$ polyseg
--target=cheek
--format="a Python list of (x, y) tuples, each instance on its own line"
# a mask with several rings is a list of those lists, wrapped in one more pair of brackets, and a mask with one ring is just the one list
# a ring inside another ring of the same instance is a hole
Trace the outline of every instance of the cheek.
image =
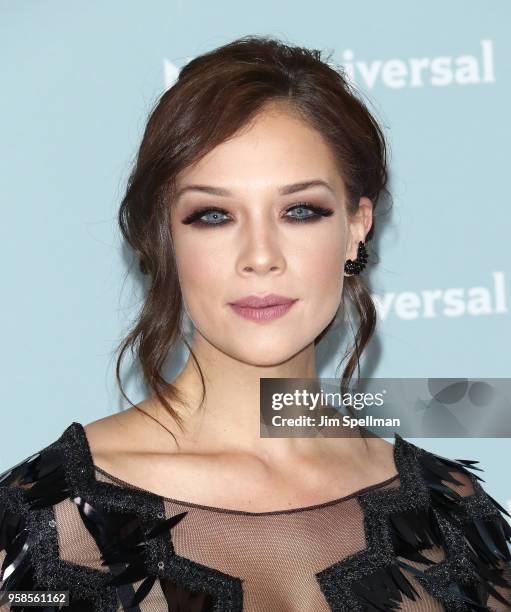
[(301, 272), (303, 286), (310, 289), (310, 296), (317, 295), (317, 301), (331, 307), (332, 303), (338, 304), (344, 278), (343, 274), (344, 268), (343, 251), (344, 239), (337, 234), (335, 236), (331, 235), (323, 240), (314, 242), (307, 251), (300, 256), (300, 261), (297, 267)]
[(221, 292), (224, 288), (229, 268), (226, 259), (228, 255), (225, 248), (219, 245), (217, 240), (216, 246), (205, 239), (190, 236), (175, 241), (174, 245), (179, 278), (182, 291), (185, 302), (193, 307), (207, 298)]
[(343, 279), (342, 272), (342, 263), (340, 250), (334, 249), (324, 248), (317, 250), (314, 256), (307, 258), (306, 267), (308, 279), (316, 288), (324, 288), (325, 292), (339, 286)]

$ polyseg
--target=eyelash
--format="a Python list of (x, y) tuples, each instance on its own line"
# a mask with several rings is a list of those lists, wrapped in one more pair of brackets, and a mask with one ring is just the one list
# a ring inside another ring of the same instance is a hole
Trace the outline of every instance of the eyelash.
[[(304, 202), (302, 203), (295, 204), (287, 209), (286, 213), (297, 208), (310, 210), (316, 214), (303, 218), (291, 217), (287, 217), (287, 222), (294, 223), (313, 222), (318, 220), (322, 217), (327, 217), (332, 215), (334, 211), (330, 209)], [(195, 211), (183, 220), (183, 224), (188, 225), (195, 225), (205, 227), (217, 226), (229, 223), (229, 221), (212, 222), (212, 223), (203, 220), (199, 218), (208, 213), (215, 212), (227, 215), (228, 213), (222, 208), (211, 206), (213, 207), (204, 207)]]

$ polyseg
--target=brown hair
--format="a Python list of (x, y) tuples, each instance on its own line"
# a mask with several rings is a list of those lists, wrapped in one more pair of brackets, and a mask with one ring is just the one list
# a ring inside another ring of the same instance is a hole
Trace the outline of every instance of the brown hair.
[[(149, 284), (143, 305), (130, 331), (117, 348), (116, 378), (123, 396), (130, 401), (124, 392), (120, 376), (121, 361), (128, 348), (137, 350), (145, 382), (182, 429), (182, 418), (167, 400), (183, 403), (179, 391), (162, 377), (161, 370), (168, 355), (183, 340), (198, 368), (203, 386), (202, 405), (205, 393), (203, 373), (182, 331), (183, 304), (170, 231), (170, 209), (177, 175), (250, 122), (269, 103), (281, 103), (316, 129), (332, 147), (347, 191), (348, 214), (356, 213), (360, 196), (367, 196), (375, 206), (382, 193), (386, 192), (387, 176), (386, 143), (380, 127), (345, 76), (343, 69), (322, 58), (321, 51), (286, 44), (273, 38), (253, 35), (240, 38), (195, 58), (183, 67), (175, 84), (160, 97), (150, 115), (119, 212), (119, 223), (122, 234), (137, 256), (141, 272), (149, 277)], [(376, 312), (371, 296), (359, 276), (345, 277), (342, 303), (347, 292), (359, 318), (359, 325), (350, 351), (346, 351), (342, 361), (349, 356), (342, 378), (343, 384), (348, 383), (375, 328)], [(315, 340), (315, 346), (330, 329), (335, 317)], [(370, 241), (374, 232), (374, 223), (365, 239)]]

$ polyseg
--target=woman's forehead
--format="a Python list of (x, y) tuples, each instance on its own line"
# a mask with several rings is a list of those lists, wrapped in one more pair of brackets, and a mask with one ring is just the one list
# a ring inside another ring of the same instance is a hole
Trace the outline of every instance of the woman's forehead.
[(337, 192), (341, 182), (337, 170), (337, 165), (331, 148), (317, 131), (292, 117), (272, 116), (268, 118), (264, 117), (258, 123), (253, 123), (250, 129), (219, 144), (200, 159), (179, 173), (176, 179), (176, 194), (186, 193), (186, 189), (193, 184), (204, 184), (218, 187), (218, 195), (232, 196), (246, 189), (283, 191), (286, 186), (309, 181), (322, 182)]

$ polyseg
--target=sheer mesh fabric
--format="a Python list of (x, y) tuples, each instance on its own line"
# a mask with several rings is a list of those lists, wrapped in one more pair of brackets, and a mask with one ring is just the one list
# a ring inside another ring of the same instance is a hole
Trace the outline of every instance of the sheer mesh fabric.
[[(315, 577), (316, 573), (366, 548), (363, 511), (356, 497), (358, 492), (335, 501), (312, 506), (308, 509), (255, 513), (222, 509), (164, 498), (166, 518), (187, 510), (186, 520), (178, 524), (171, 533), (174, 549), (178, 555), (243, 579), (243, 611), (251, 612), (330, 612), (329, 607)], [(440, 611), (444, 608), (424, 590), (411, 574), (406, 573), (422, 599), (418, 603), (404, 598), (400, 609), (426, 612)], [(155, 612), (166, 609), (161, 590), (156, 586), (140, 607), (141, 612)], [(96, 479), (104, 482), (137, 488), (95, 467)], [(400, 481), (398, 475), (384, 484), (380, 483), (363, 491), (400, 487)], [(440, 560), (444, 557), (442, 549), (429, 556), (435, 560)]]
[[(204, 612), (208, 611), (279, 612), (351, 612), (357, 580), (351, 573), (358, 571), (362, 588), (357, 595), (357, 611), (400, 610), (414, 612), (480, 610), (502, 612), (511, 608), (490, 594), (486, 607), (460, 603), (460, 598), (481, 596), (472, 590), (475, 558), (479, 576), (485, 575), (490, 556), (497, 559), (509, 534), (495, 516), (495, 503), (466, 469), (457, 472), (452, 461), (429, 454), (398, 437), (395, 445), (396, 476), (336, 500), (301, 508), (263, 512), (250, 512), (213, 507), (162, 497), (121, 480), (93, 464), (82, 425), (73, 423), (54, 446), (18, 466), (0, 482), (0, 567), (10, 567), (21, 549), (20, 540), (28, 535), (26, 560), (36, 570), (34, 576), (50, 589), (52, 584), (65, 585), (68, 579), (70, 594), (83, 602), (76, 610), (100, 612)], [(129, 540), (129, 520), (164, 522), (180, 515), (181, 519), (162, 531), (156, 540), (133, 557), (129, 547), (122, 551), (122, 561), (139, 563), (141, 574), (112, 588), (105, 585), (114, 566), (103, 563), (101, 549), (106, 539), (88, 529), (84, 521), (91, 519), (113, 543)], [(401, 571), (416, 592), (416, 600), (403, 596), (397, 604), (387, 590), (394, 580), (388, 572), (378, 585), (378, 570), (403, 561)], [(414, 544), (424, 522), (432, 521), (425, 510), (430, 508), (442, 526), (441, 545), (418, 547)], [(174, 606), (182, 581), (185, 592), (208, 591), (208, 582), (223, 604), (212, 607), (205, 601)], [(39, 509), (30, 509), (20, 489), (31, 489), (33, 479), (43, 502)], [(377, 603), (363, 605), (368, 589), (381, 589)], [(495, 590), (511, 602), (511, 588), (496, 585)], [(511, 563), (502, 561), (503, 576), (511, 583)], [(445, 489), (459, 493), (461, 501), (450, 502)], [(433, 565), (414, 560), (416, 552), (433, 561)], [(15, 585), (28, 583), (18, 567)], [(140, 586), (144, 596), (137, 605), (131, 603)], [(454, 516), (467, 521), (465, 536)], [(10, 565), (6, 560), (5, 545), (11, 557)], [(24, 520), (16, 526), (18, 512)], [(437, 513), (445, 504), (449, 511)], [(100, 598), (93, 607), (94, 593)], [(421, 498), (426, 489), (431, 497)], [(55, 494), (61, 501), (52, 504)], [(475, 557), (468, 551), (473, 545)]]

